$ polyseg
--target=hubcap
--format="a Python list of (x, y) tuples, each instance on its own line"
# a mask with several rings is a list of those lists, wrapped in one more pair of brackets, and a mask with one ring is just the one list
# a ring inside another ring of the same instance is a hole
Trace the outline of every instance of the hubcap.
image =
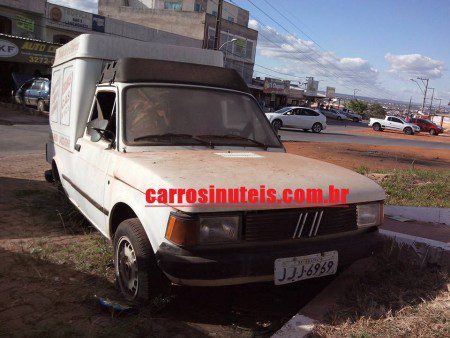
[(135, 297), (137, 293), (138, 289), (138, 268), (136, 256), (134, 249), (127, 237), (122, 237), (119, 241), (116, 259), (117, 263), (119, 281), (122, 287), (131, 297)]
[(321, 128), (320, 125), (314, 125), (314, 131), (316, 132), (320, 132)]

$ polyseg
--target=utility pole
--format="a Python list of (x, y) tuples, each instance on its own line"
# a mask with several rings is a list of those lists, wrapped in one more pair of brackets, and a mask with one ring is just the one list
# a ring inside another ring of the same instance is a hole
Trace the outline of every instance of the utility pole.
[(218, 0), (218, 8), (216, 22), (215, 31), (214, 50), (219, 50), (220, 42), (221, 23), (223, 6), (223, 0)]
[(421, 80), (424, 86), (425, 86), (424, 95), (422, 106), (422, 114), (424, 113), (426, 98), (428, 89), (429, 79), (421, 78), (418, 77), (417, 79)]
[(410, 108), (411, 108), (412, 96), (410, 96), (410, 99), (408, 109), (408, 114), (410, 114), (411, 113)]
[(435, 88), (430, 88), (428, 89), (432, 89), (432, 94), (430, 103), (429, 110), (430, 115), (431, 115), (432, 105), (434, 96), (434, 92)]
[(437, 100), (439, 100), (439, 106), (437, 111), (440, 112), (441, 104), (442, 99), (438, 98), (434, 99)]
[(356, 93), (361, 90), (358, 89), (354, 89), (354, 95), (353, 96), (355, 101), (356, 99)]

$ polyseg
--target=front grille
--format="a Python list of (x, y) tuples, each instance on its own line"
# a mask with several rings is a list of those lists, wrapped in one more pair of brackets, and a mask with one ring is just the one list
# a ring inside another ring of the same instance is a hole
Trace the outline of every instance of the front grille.
[(341, 207), (315, 208), (262, 211), (254, 211), (248, 212), (244, 218), (243, 228), (244, 240), (249, 241), (280, 240), (312, 237), (333, 234), (357, 229), (356, 210), (356, 205), (350, 205)]

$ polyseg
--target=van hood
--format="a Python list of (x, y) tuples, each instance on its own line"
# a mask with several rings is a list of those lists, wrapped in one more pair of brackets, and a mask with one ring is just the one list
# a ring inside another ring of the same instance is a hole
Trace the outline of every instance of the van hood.
[[(115, 178), (144, 193), (149, 189), (172, 188), (195, 189), (208, 188), (212, 185), (216, 188), (255, 188), (259, 190), (260, 185), (277, 190), (277, 199), (281, 197), (283, 189), (323, 189), (323, 199), (328, 199), (329, 186), (333, 185), (337, 189), (346, 188), (350, 190), (346, 200), (348, 204), (384, 200), (385, 194), (382, 188), (370, 179), (345, 168), (317, 160), (282, 152), (258, 151), (186, 150), (131, 153), (122, 153), (115, 165), (114, 174)], [(209, 205), (206, 211), (231, 211), (255, 209), (273, 209), (307, 207), (315, 204), (249, 204), (243, 205), (231, 204)], [(184, 204), (179, 207), (173, 207), (186, 212), (205, 212), (205, 204)]]

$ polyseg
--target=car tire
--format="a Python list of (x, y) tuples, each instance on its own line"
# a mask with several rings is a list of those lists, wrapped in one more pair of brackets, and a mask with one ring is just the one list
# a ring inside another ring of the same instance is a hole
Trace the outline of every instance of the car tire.
[(375, 131), (382, 131), (381, 125), (379, 123), (375, 123), (374, 125), (373, 123), (372, 129)]
[(429, 134), (433, 136), (437, 135), (437, 133), (435, 129), (430, 129), (429, 132)]
[(45, 102), (41, 99), (39, 99), (37, 103), (37, 108), (38, 112), (44, 112), (45, 110)]
[(341, 121), (342, 119), (339, 115), (337, 118), (338, 121)]
[(119, 225), (114, 235), (113, 248), (114, 246), (114, 264), (116, 281), (122, 294), (127, 300), (137, 304), (145, 303), (163, 291), (163, 287), (168, 283), (162, 272), (157, 265), (153, 249), (138, 217), (122, 221)]
[(316, 124), (315, 122), (311, 129), (313, 133), (320, 133), (323, 129), (323, 127), (321, 123), (317, 122)]
[(359, 119), (357, 118), (353, 118), (353, 122), (359, 122)]
[(277, 119), (273, 121), (272, 124), (273, 127), (275, 131), (279, 131), (277, 130), (281, 129), (282, 125), (282, 121), (278, 119)]
[(410, 135), (414, 134), (414, 133), (412, 129), (413, 128), (407, 127), (404, 129), (404, 132), (406, 135)]

